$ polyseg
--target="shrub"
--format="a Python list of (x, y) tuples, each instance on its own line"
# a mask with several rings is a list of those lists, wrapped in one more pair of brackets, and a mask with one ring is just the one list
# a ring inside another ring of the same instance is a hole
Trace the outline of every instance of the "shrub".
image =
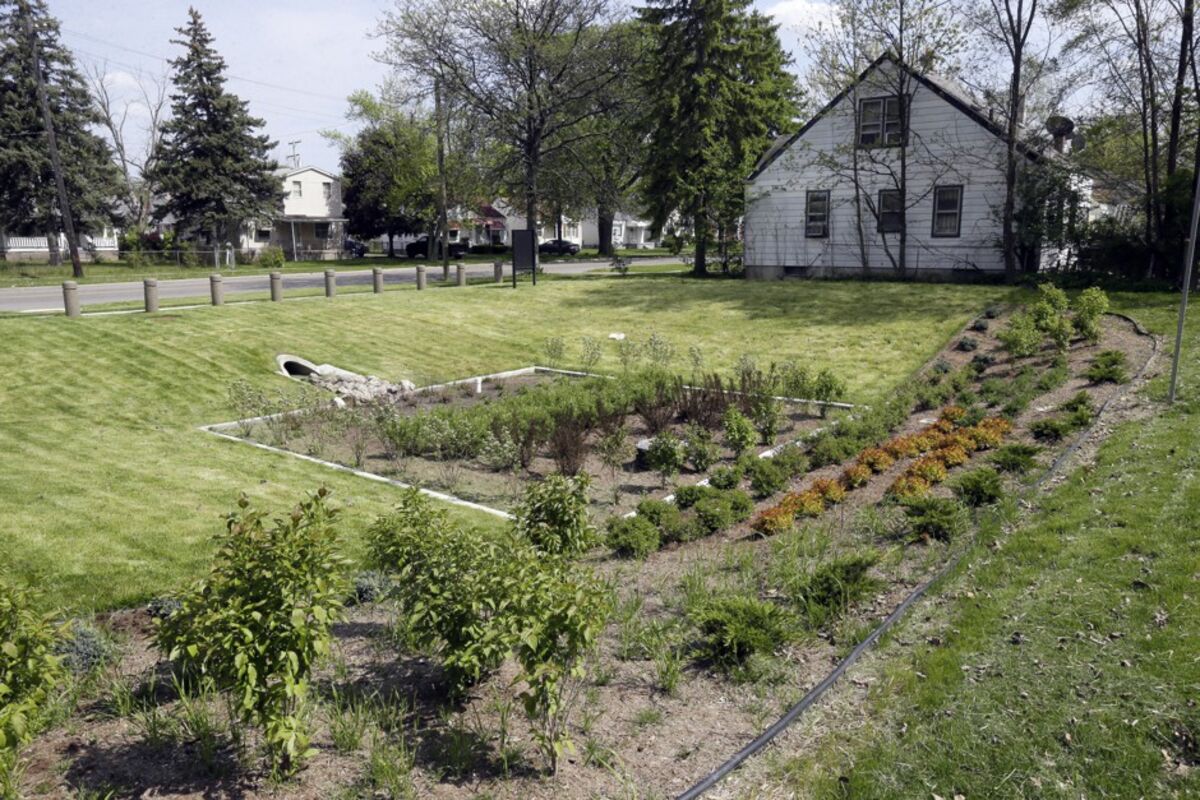
[(1011, 317), (1007, 326), (997, 334), (997, 338), (1001, 343), (1004, 349), (1014, 358), (1023, 358), (1031, 356), (1040, 349), (1043, 339), (1043, 334), (1038, 328), (1030, 314), (1022, 312), (1015, 314)]
[[(895, 463), (895, 457), (892, 452), (879, 448), (868, 448), (859, 455), (859, 463), (867, 467), (874, 472), (881, 473), (890, 468)], [(895, 444), (901, 440), (895, 438), (889, 445)]]
[(868, 570), (879, 560), (875, 553), (857, 553), (839, 557), (821, 565), (792, 586), (784, 587), (789, 595), (801, 610), (802, 616), (811, 627), (820, 627), (871, 592), (875, 583), (867, 577)]
[(664, 484), (672, 477), (680, 472), (684, 462), (684, 452), (683, 445), (675, 435), (669, 431), (662, 431), (652, 439), (645, 456), (646, 464), (662, 476)]
[(186, 678), (211, 681), (218, 690), (230, 692), (242, 721), (263, 725), (267, 748), (277, 767), (288, 773), (312, 753), (301, 707), (306, 698), (313, 662), (329, 650), (332, 623), (341, 616), (345, 591), (340, 578), (346, 563), (336, 552), (336, 512), (327, 506), (327, 490), (321, 489), (268, 527), (265, 513), (252, 509), (246, 496), (239, 499), (238, 510), (229, 515), (210, 575), (184, 596), (179, 612), (159, 621), (154, 643)]
[(763, 396), (758, 398), (753, 404), (752, 415), (753, 424), (761, 439), (761, 445), (771, 445), (775, 443), (783, 420), (781, 404), (772, 397)]
[(1125, 354), (1121, 351), (1109, 350), (1098, 354), (1088, 368), (1085, 374), (1089, 381), (1096, 384), (1108, 382), (1119, 384), (1128, 383), (1129, 377), (1127, 370)]
[(944, 422), (957, 423), (965, 417), (967, 412), (962, 406), (954, 405), (947, 405), (942, 410), (939, 416), (939, 420)]
[(1061, 440), (1072, 432), (1073, 427), (1069, 421), (1063, 418), (1049, 418), (1032, 422), (1029, 429), (1034, 438), (1043, 441), (1056, 442)]
[(753, 493), (758, 497), (767, 497), (783, 489), (789, 478), (788, 474), (771, 458), (757, 458), (749, 460), (748, 470), (750, 477), (750, 486)]
[(922, 477), (905, 474), (898, 477), (888, 489), (888, 494), (897, 499), (903, 501), (928, 495), (931, 490), (931, 484)]
[(679, 507), (672, 503), (666, 501), (653, 499), (644, 499), (637, 504), (637, 515), (644, 518), (657, 527), (664, 531), (678, 525), (681, 515)]
[(748, 494), (737, 489), (725, 491), (721, 494), (727, 502), (734, 517), (735, 522), (741, 522), (749, 518), (753, 511), (754, 503)]
[(624, 424), (618, 424), (601, 435), (595, 447), (602, 463), (614, 474), (635, 456), (635, 447), (628, 442), (628, 430)]
[(962, 352), (973, 352), (979, 348), (979, 341), (973, 337), (964, 336), (958, 340), (955, 346), (955, 349)]
[(802, 492), (789, 494), (784, 501), (793, 511), (797, 517), (817, 517), (826, 510), (826, 501), (823, 495), (819, 492), (810, 489)]
[(846, 490), (844, 485), (835, 479), (826, 479), (825, 478), (815, 480), (809, 489), (822, 497), (824, 501), (830, 504), (837, 504), (842, 502), (846, 496)]
[(797, 444), (789, 444), (780, 448), (771, 458), (789, 477), (796, 477), (805, 473), (809, 467), (809, 459)]
[(714, 487), (706, 485), (689, 485), (676, 488), (674, 495), (674, 502), (681, 509), (689, 509), (702, 499), (712, 496), (720, 495), (721, 491)]
[(1074, 311), (1073, 324), (1076, 332), (1087, 341), (1094, 344), (1099, 341), (1100, 335), (1099, 321), (1109, 309), (1109, 299), (1103, 290), (1097, 287), (1090, 287), (1079, 294), (1074, 303)]
[(743, 478), (744, 471), (740, 465), (719, 467), (712, 472), (709, 478), (710, 485), (723, 490), (733, 489), (739, 486)]
[(859, 462), (851, 465), (844, 470), (841, 477), (842, 482), (846, 487), (851, 489), (858, 488), (865, 485), (870, 479), (872, 475), (872, 471), (870, 467), (863, 463)]
[(662, 370), (648, 370), (629, 382), (632, 407), (641, 418), (652, 435), (656, 435), (663, 431), (672, 421), (678, 412), (679, 394), (679, 382)]
[(285, 258), (284, 253), (281, 247), (272, 245), (262, 249), (259, 254), (257, 260), (259, 266), (265, 269), (272, 270), (279, 270), (285, 265)]
[(948, 475), (946, 465), (939, 459), (931, 455), (923, 457), (912, 464), (906, 471), (907, 475), (918, 477), (931, 484), (943, 482)]
[(986, 332), (989, 326), (987, 319), (979, 318), (974, 321), (971, 326), (971, 330), (975, 332)]
[(1072, 398), (1065, 402), (1060, 406), (1060, 410), (1074, 414), (1085, 413), (1085, 421), (1090, 419), (1094, 411), (1093, 403), (1089, 394), (1085, 391), (1078, 391)]
[(711, 433), (706, 429), (698, 425), (689, 425), (684, 439), (684, 457), (697, 472), (705, 472), (716, 462), (719, 456), (719, 452)]
[(367, 531), (367, 545), (368, 563), (382, 571), (394, 573), (401, 572), (405, 567), (404, 559), (411, 554), (409, 542), (410, 538), (441, 537), (449, 534), (448, 516), (444, 508), (437, 506), (416, 488), (402, 490), (399, 500), (391, 512), (377, 519)]
[(970, 457), (965, 448), (956, 444), (950, 444), (933, 451), (932, 457), (940, 461), (948, 468), (959, 466), (966, 463)]
[(489, 433), (480, 451), (479, 460), (486, 467), (498, 472), (512, 471), (520, 462), (520, 447), (506, 433), (502, 432), (498, 435)]
[(969, 365), (972, 370), (977, 374), (981, 374), (995, 363), (995, 358), (989, 354), (978, 353), (973, 356)]
[(990, 467), (982, 467), (964, 473), (956, 478), (951, 485), (952, 490), (957, 498), (969, 507), (978, 507), (995, 503), (1003, 497), (1004, 491), (1003, 483), (999, 474), (996, 470)]
[(620, 556), (641, 559), (658, 550), (661, 544), (661, 535), (659, 529), (645, 517), (634, 516), (629, 518), (615, 517), (609, 520), (607, 525), (608, 537), (608, 545)]
[(981, 450), (991, 449), (1000, 445), (1004, 434), (999, 427), (993, 424), (988, 424), (988, 419), (970, 428), (964, 428), (963, 432), (974, 444), (974, 449)]
[(63, 666), (76, 676), (85, 676), (95, 671), (108, 662), (114, 656), (114, 647), (106, 635), (90, 623), (76, 619), (67, 626), (66, 635), (57, 642), (54, 652), (60, 659)]
[(760, 513), (751, 525), (751, 529), (764, 536), (773, 536), (787, 532), (793, 528), (795, 520), (795, 514), (791, 507), (782, 503)]
[(60, 660), (54, 653), (61, 633), (53, 626), (49, 617), (35, 612), (30, 594), (0, 582), (0, 759), (4, 753), (28, 741), (37, 730), (41, 711), (64, 676)]
[(915, 538), (948, 542), (961, 535), (967, 528), (969, 521), (966, 509), (958, 500), (928, 496), (906, 499), (904, 505), (910, 529)]
[(1023, 474), (1035, 466), (1035, 457), (1042, 449), (1033, 445), (1014, 443), (997, 449), (992, 455), (990, 459), (995, 468), (1001, 471), (1017, 474)]
[(561, 337), (546, 337), (543, 342), (543, 353), (545, 357), (547, 366), (554, 367), (558, 367), (562, 362), (565, 356), (566, 346), (564, 339)]
[(750, 420), (746, 418), (736, 406), (730, 405), (724, 413), (722, 423), (727, 446), (734, 452), (735, 456), (739, 456), (752, 447), (755, 441), (755, 429)]
[(589, 520), (587, 491), (590, 481), (586, 474), (571, 477), (555, 474), (528, 486), (514, 513), (514, 530), (542, 552), (554, 554), (577, 554), (589, 548), (595, 540), (595, 531)]
[(753, 654), (771, 654), (794, 635), (795, 621), (786, 611), (774, 604), (750, 597), (735, 595), (714, 599), (692, 612), (691, 617), (702, 636), (701, 653), (725, 670), (741, 665)]
[(718, 496), (709, 496), (698, 501), (694, 507), (696, 518), (707, 533), (715, 533), (730, 527), (734, 521), (734, 515), (728, 499)]
[(364, 570), (355, 575), (352, 582), (352, 588), (347, 600), (347, 605), (365, 604), (378, 602), (388, 598), (394, 593), (396, 587), (392, 578), (386, 573), (376, 570)]

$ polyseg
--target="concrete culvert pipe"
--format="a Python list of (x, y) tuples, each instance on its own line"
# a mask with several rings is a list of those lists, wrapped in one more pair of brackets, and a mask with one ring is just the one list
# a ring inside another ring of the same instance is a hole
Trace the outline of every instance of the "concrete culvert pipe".
[(317, 374), (319, 373), (318, 366), (305, 359), (292, 355), (285, 354), (277, 356), (277, 362), (280, 373), (290, 377), (305, 377)]

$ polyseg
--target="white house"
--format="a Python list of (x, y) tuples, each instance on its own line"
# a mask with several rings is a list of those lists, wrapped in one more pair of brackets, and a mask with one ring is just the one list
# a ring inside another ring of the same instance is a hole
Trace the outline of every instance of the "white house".
[[(747, 181), (744, 225), (745, 267), (748, 278), (771, 279), (789, 275), (882, 274), (915, 278), (968, 277), (1003, 271), (1001, 211), (1005, 195), (1006, 142), (1003, 127), (954, 84), (919, 73), (885, 54), (876, 61), (795, 134), (780, 141), (765, 155)], [(1022, 170), (1046, 157), (1020, 145)], [(908, 131), (901, 126), (901, 90), (909, 107)], [(900, 229), (906, 230), (907, 242), (901, 252)]]
[[(647, 249), (657, 247), (659, 242), (654, 238), (651, 223), (632, 214), (619, 212), (614, 215), (612, 238), (614, 248), (623, 249)], [(582, 241), (584, 247), (598, 248), (600, 239), (598, 217), (594, 210), (582, 221)]]
[(285, 194), (282, 213), (269, 223), (249, 223), (243, 237), (241, 248), (257, 251), (269, 246), (280, 246), (291, 260), (309, 260), (332, 259), (339, 257), (343, 248), (345, 220), (340, 177), (328, 171), (312, 166), (301, 166), (286, 171), (281, 176)]

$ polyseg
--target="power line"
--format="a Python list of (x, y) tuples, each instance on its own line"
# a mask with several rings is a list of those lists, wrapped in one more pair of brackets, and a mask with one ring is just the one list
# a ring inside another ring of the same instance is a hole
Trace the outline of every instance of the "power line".
[[(259, 80), (226, 73), (226, 77), (231, 80), (235, 80), (278, 90), (341, 102), (345, 102), (345, 97), (337, 97), (304, 89), (299, 89), (271, 83)], [(88, 34), (62, 27), (61, 31), (110, 47), (157, 60), (161, 62), (169, 64), (171, 60), (161, 56), (110, 42)]]

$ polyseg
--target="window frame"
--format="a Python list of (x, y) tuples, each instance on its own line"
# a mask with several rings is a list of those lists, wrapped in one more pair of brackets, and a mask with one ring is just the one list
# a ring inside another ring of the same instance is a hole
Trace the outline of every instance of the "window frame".
[[(899, 233), (904, 230), (906, 223), (905, 209), (903, 207), (903, 199), (898, 189), (881, 189), (877, 191), (876, 208), (877, 232), (882, 234), (893, 233)], [(897, 215), (900, 221), (897, 228), (884, 228), (884, 203), (883, 198), (885, 194), (895, 195), (900, 206), (900, 210), (885, 212), (890, 215)]]
[[(327, 222), (314, 222), (313, 230), (314, 238), (325, 241), (329, 240), (332, 229), (331, 223)], [(324, 235), (322, 236), (320, 231), (322, 226), (324, 226)]]
[(294, 180), (292, 183), (292, 193), (294, 197), (298, 199), (303, 198), (303, 182)]
[[(269, 228), (256, 228), (255, 229), (254, 241), (262, 243), (266, 243), (271, 241), (273, 231)], [(265, 233), (265, 236), (261, 235)]]
[(326, 200), (333, 200), (333, 185), (331, 181), (322, 181), (323, 193), (323, 198)]
[[(805, 239), (824, 239), (829, 238), (831, 225), (831, 190), (810, 190), (806, 192), (805, 215)], [(825, 204), (823, 227), (822, 233), (816, 234), (810, 232), (810, 226), (814, 224), (811, 218), (813, 213), (811, 207), (814, 196), (823, 196)]]
[[(933, 204), (931, 222), (931, 238), (961, 238), (964, 190), (964, 184), (935, 184), (932, 194), (932, 200)], [(957, 208), (955, 214), (955, 228), (954, 233), (939, 233), (937, 224), (939, 213), (945, 214), (950, 212), (939, 212), (938, 205), (938, 195), (940, 191), (945, 189), (952, 189), (957, 191)]]
[[(906, 144), (905, 128), (900, 100), (901, 95), (882, 95), (858, 99), (858, 113), (856, 129), (856, 146), (862, 148), (900, 147)], [(866, 114), (865, 108), (869, 104), (880, 104), (880, 109), (878, 121), (872, 124), (878, 127), (878, 140), (870, 143), (863, 142), (863, 131)], [(895, 141), (889, 141), (888, 124), (889, 119), (888, 112), (888, 104), (894, 104), (896, 111), (895, 123), (897, 130), (894, 131)]]

